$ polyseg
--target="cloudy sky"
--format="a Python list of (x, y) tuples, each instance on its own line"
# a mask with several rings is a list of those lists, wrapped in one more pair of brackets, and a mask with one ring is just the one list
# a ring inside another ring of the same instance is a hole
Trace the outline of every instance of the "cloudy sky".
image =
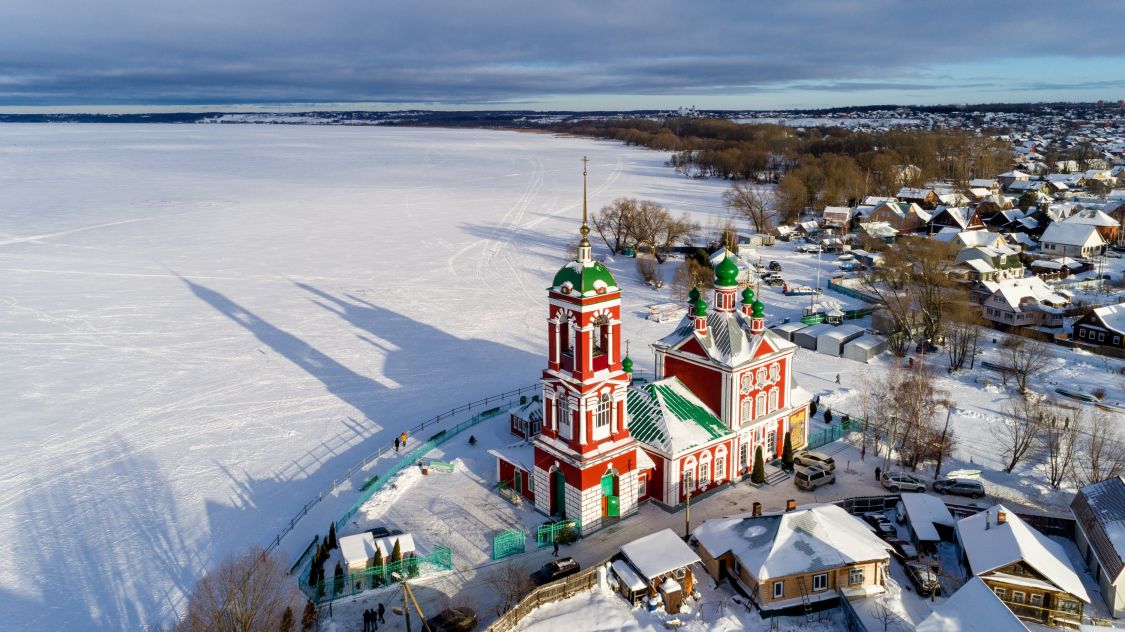
[(68, 106), (209, 105), (323, 103), (451, 109), (647, 109), (695, 105), (702, 108), (757, 109), (868, 104), (1125, 99), (1125, 2), (1120, 0), (1038, 1), (979, 0), (971, 1), (814, 0), (662, 1), (346, 0), (3, 0), (0, 4), (0, 104), (5, 110)]

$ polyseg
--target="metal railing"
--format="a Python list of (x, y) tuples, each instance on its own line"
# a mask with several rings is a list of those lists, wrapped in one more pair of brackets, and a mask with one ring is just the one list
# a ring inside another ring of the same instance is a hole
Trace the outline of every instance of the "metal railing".
[[(304, 504), (266, 546), (264, 551), (268, 554), (275, 550), (303, 517), (326, 496), (332, 494), (340, 484), (349, 480), (357, 473), (379, 458), (393, 450), (393, 445), (385, 445), (366, 456), (357, 464), (350, 468), (342, 475), (336, 478), (313, 498)], [(486, 406), (538, 391), (542, 388), (538, 383), (464, 404), (425, 420), (406, 431), (411, 435), (416, 435), (442, 421), (477, 407)], [(311, 545), (293, 566), (299, 566), (312, 548)], [(369, 488), (373, 485), (365, 485)]]

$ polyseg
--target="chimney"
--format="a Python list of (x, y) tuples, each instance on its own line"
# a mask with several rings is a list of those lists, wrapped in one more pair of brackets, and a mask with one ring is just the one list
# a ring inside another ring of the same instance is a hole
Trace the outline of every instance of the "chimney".
[(1006, 523), (1006, 511), (998, 511), (997, 513), (996, 520), (997, 526), (1001, 525)]
[(786, 502), (786, 507), (785, 512), (791, 512), (796, 510), (797, 504), (795, 499), (788, 499)]
[(760, 501), (755, 501), (752, 506), (752, 516), (756, 517), (762, 515), (762, 505)]

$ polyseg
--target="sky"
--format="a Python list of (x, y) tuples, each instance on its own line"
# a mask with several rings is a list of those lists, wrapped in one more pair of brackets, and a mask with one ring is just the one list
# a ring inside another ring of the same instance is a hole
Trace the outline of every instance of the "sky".
[(0, 3), (0, 107), (4, 111), (182, 109), (178, 108), (263, 109), (312, 104), (377, 109), (532, 109), (537, 110), (666, 109), (693, 105), (702, 109), (770, 109), (831, 107), (852, 105), (1114, 100), (1125, 98), (1125, 3), (1119, 0), (1039, 1), (756, 0), (724, 1), (612, 0), (551, 2), (496, 0), (5, 0)]

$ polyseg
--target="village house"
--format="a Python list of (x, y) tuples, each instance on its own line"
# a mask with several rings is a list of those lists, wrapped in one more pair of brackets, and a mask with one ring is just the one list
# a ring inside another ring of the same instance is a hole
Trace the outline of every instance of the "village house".
[(995, 179), (984, 178), (982, 179), (973, 179), (969, 181), (968, 185), (970, 189), (982, 189), (993, 192), (998, 192), (1000, 188), (999, 182)]
[(932, 232), (946, 228), (951, 228), (961, 231), (972, 231), (983, 230), (987, 228), (976, 209), (972, 209), (964, 207), (950, 207), (942, 206), (936, 210), (928, 224)]
[(666, 611), (670, 614), (679, 613), (685, 596), (693, 594), (695, 581), (691, 566), (700, 562), (698, 555), (679, 537), (670, 529), (664, 529), (623, 545), (611, 565), (611, 570), (618, 582), (618, 591), (635, 605), (641, 597), (659, 595)]
[(935, 209), (941, 202), (938, 193), (932, 189), (925, 189), (904, 187), (898, 191), (895, 197), (902, 202), (916, 204), (924, 209), (929, 210)]
[(1016, 170), (998, 175), (996, 179), (1001, 188), (1007, 189), (1013, 182), (1030, 180), (1030, 174)]
[(999, 281), (1009, 279), (1017, 279), (1024, 276), (1025, 269), (1015, 249), (1005, 246), (980, 246), (961, 249), (957, 254), (954, 261), (955, 269), (963, 279), (980, 282), (987, 281)]
[(1098, 583), (1101, 594), (1114, 618), (1125, 618), (1125, 541), (1125, 478), (1120, 476), (1089, 485), (1081, 489), (1071, 504), (1071, 509), (1076, 521), (1076, 541), (1086, 565)]
[(962, 519), (958, 523), (958, 538), (972, 574), (980, 579), (1019, 617), (1049, 625), (1063, 625), (1074, 627), (1082, 623), (1085, 605), (1091, 602), (1082, 582), (1061, 545), (1044, 536), (1002, 505), (998, 504), (984, 511)]
[(1062, 326), (1066, 307), (1070, 305), (1070, 300), (1062, 295), (1053, 291), (1042, 279), (1033, 276), (1025, 278), (981, 283), (990, 294), (983, 303), (983, 316), (1001, 329), (1029, 327), (1034, 328), (1057, 328)]
[(981, 579), (974, 577), (969, 580), (942, 604), (934, 607), (930, 615), (917, 625), (914, 632), (1027, 632), (1028, 628), (1015, 615)]
[(985, 221), (991, 225), (990, 219), (997, 213), (1014, 208), (1014, 202), (1007, 197), (999, 194), (995, 194), (987, 197), (980, 201), (977, 206), (977, 211)]
[(837, 229), (846, 232), (850, 230), (850, 226), (853, 216), (853, 209), (848, 207), (828, 206), (823, 210), (823, 218), (825, 227)]
[(909, 527), (912, 541), (922, 553), (933, 553), (941, 542), (956, 542), (956, 522), (944, 502), (938, 497), (924, 493), (902, 493), (896, 507), (896, 513)]
[(868, 216), (868, 223), (886, 222), (900, 234), (905, 234), (919, 231), (931, 219), (931, 214), (915, 203), (899, 202), (885, 202), (874, 209)]
[(704, 568), (717, 581), (734, 580), (763, 613), (778, 614), (803, 608), (806, 603), (813, 608), (828, 608), (836, 605), (840, 597), (856, 597), (884, 593), (890, 558), (887, 544), (874, 535), (865, 524), (836, 505), (819, 504), (797, 509), (795, 501), (790, 500), (785, 513), (764, 515), (746, 515), (705, 521), (693, 531)]
[(1125, 349), (1125, 304), (1116, 304), (1097, 308), (1083, 316), (1073, 325), (1073, 340), (1078, 343), (1100, 347), (1109, 347), (1117, 349)]
[(1081, 209), (1064, 220), (1063, 224), (1073, 224), (1095, 226), (1099, 234), (1106, 243), (1112, 243), (1117, 242), (1121, 225), (1119, 221), (1102, 211), (1095, 209)]
[(1040, 239), (1041, 253), (1056, 257), (1088, 258), (1103, 254), (1106, 245), (1106, 241), (1099, 232), (1097, 226), (1086, 224), (1078, 224), (1062, 222), (1053, 222), (1043, 233)]

